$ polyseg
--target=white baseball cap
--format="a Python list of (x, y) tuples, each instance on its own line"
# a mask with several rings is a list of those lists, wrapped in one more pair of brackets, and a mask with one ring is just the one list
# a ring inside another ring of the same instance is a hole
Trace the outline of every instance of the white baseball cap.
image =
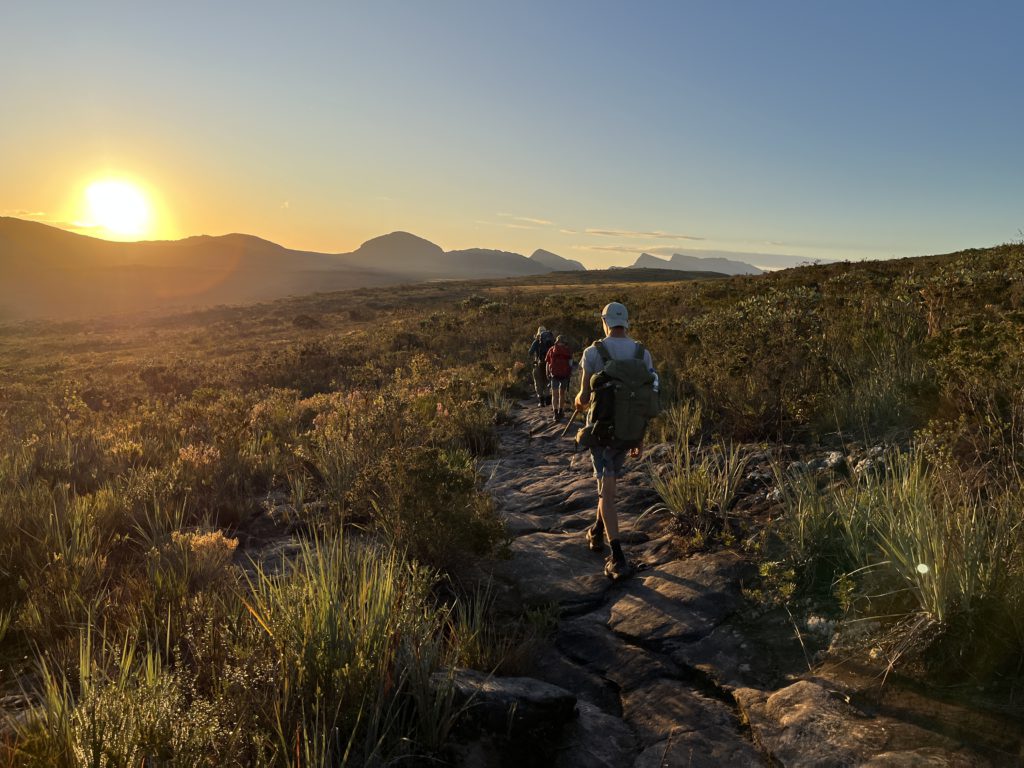
[(609, 328), (620, 327), (629, 328), (628, 316), (628, 312), (625, 306), (618, 302), (611, 302), (604, 307), (601, 314), (603, 320)]

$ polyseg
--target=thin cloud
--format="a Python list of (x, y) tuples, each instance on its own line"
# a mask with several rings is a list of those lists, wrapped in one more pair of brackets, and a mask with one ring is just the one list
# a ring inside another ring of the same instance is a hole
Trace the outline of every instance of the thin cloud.
[(520, 216), (512, 214), (499, 212), (497, 216), (504, 218), (508, 218), (513, 220), (519, 222), (541, 226), (553, 226), (554, 222), (544, 219), (530, 217)]
[(68, 231), (87, 234), (105, 230), (103, 226), (95, 223), (76, 221), (68, 221), (52, 218), (46, 212), (18, 209), (0, 212), (0, 215), (16, 217), (26, 219), (33, 219), (43, 224)]
[(2, 213), (3, 216), (26, 218), (44, 218), (48, 215), (44, 212), (38, 211), (32, 211), (20, 209), (14, 210), (7, 210)]
[(533, 224), (523, 223), (518, 223), (518, 221), (531, 221), (528, 219), (524, 219), (520, 217), (515, 217), (517, 221), (500, 222), (477, 220), (473, 223), (493, 227), (498, 227), (522, 230), (536, 230), (539, 228)]
[(636, 253), (649, 252), (659, 249), (665, 250), (660, 246), (646, 246), (620, 245), (572, 245), (571, 248), (576, 250), (601, 251), (623, 253)]
[(96, 230), (103, 229), (102, 225), (84, 222), (50, 222), (55, 226), (66, 229), (71, 230), (91, 231)]
[(607, 237), (642, 238), (650, 238), (676, 240), (681, 240), (700, 241), (706, 239), (703, 237), (659, 231), (643, 231), (608, 229), (597, 229), (589, 228), (585, 230), (585, 234)]
[(565, 234), (578, 234), (577, 230), (563, 228), (558, 230), (560, 231), (558, 232)]
[(281, 204), (281, 208), (285, 210), (289, 210), (290, 208), (290, 202), (286, 200)]

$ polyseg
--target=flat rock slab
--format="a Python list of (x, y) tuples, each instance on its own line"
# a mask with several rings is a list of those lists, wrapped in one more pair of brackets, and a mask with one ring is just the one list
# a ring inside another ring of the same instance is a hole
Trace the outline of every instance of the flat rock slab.
[(606, 713), (617, 717), (621, 717), (621, 704), (617, 690), (608, 680), (573, 661), (555, 647), (550, 645), (545, 645), (537, 650), (533, 657), (530, 671), (532, 675), (544, 681), (576, 693), (581, 702), (586, 701), (593, 704)]
[(651, 681), (644, 685), (623, 693), (623, 718), (634, 730), (644, 747), (663, 742), (675, 733), (716, 729), (731, 729), (734, 733), (738, 730), (733, 713), (724, 703), (704, 696), (678, 680), (661, 678)]
[[(526, 604), (557, 604), (563, 608), (553, 646), (536, 652), (535, 675), (577, 694), (577, 717), (558, 728), (545, 718), (540, 735), (521, 735), (512, 746), (504, 735), (485, 733), (466, 747), (466, 765), (555, 765), (561, 768), (723, 768), (765, 766), (980, 767), (1004, 745), (983, 754), (963, 745), (975, 742), (975, 724), (954, 718), (959, 728), (943, 728), (951, 719), (903, 721), (898, 706), (860, 705), (835, 689), (851, 687), (819, 677), (791, 683), (806, 672), (806, 656), (795, 640), (788, 616), (745, 613), (741, 585), (756, 572), (742, 556), (728, 551), (687, 555), (680, 546), (678, 521), (657, 506), (645, 463), (631, 461), (617, 488), (620, 534), (627, 556), (645, 566), (635, 577), (613, 585), (603, 576), (603, 558), (587, 550), (581, 530), (594, 519), (597, 497), (588, 451), (577, 451), (542, 407), (520, 407), (515, 424), (500, 430), (503, 458), (480, 463), (487, 486), (514, 537), (511, 559), (487, 565), (498, 579), (497, 598), (519, 611)], [(748, 478), (742, 510), (764, 510), (771, 477), (768, 454), (762, 454), (755, 465), (764, 477)], [(1019, 765), (1015, 737), (1007, 737), (1004, 762), (993, 756), (993, 765)], [(663, 459), (672, 448), (660, 445), (647, 453), (647, 462)], [(1000, 731), (1017, 730), (1016, 721)], [(509, 709), (494, 710), (507, 718)]]
[(567, 495), (565, 479), (560, 479), (557, 473), (547, 473), (534, 479), (524, 478), (526, 482), (519, 486), (519, 491), (524, 494), (538, 499), (545, 498), (550, 499), (563, 497)]
[(624, 696), (628, 691), (646, 685), (651, 681), (678, 676), (681, 672), (670, 660), (627, 642), (608, 628), (600, 611), (562, 622), (556, 640), (559, 650), (577, 663), (611, 681), (620, 690), (620, 696)]
[(773, 693), (749, 688), (735, 690), (734, 696), (749, 724), (755, 741), (775, 764), (795, 768), (837, 768), (849, 766), (878, 766), (929, 765), (938, 768), (977, 768), (990, 765), (988, 761), (963, 749), (961, 744), (941, 735), (898, 720), (866, 714), (848, 703), (844, 697), (814, 682), (800, 681)]
[(495, 564), (495, 575), (518, 586), (523, 602), (532, 605), (556, 604), (565, 605), (594, 603), (601, 600), (612, 583), (603, 574), (603, 558), (587, 549), (582, 533), (573, 535), (541, 532), (520, 536), (511, 544), (512, 558)]
[(516, 537), (538, 532), (580, 532), (593, 523), (595, 515), (592, 511), (588, 513), (570, 513), (562, 515), (519, 513), (505, 513), (504, 517), (506, 529), (511, 536)]
[[(693, 668), (708, 676), (717, 685), (727, 691), (737, 688), (752, 687), (764, 689), (775, 688), (786, 673), (795, 675), (806, 670), (806, 666), (796, 667), (783, 663), (774, 650), (784, 641), (780, 637), (774, 647), (748, 635), (745, 629), (727, 622), (718, 626), (708, 635), (693, 643), (680, 643), (675, 645), (670, 654), (671, 658), (681, 666)], [(790, 628), (787, 642), (794, 647), (792, 657), (802, 662), (804, 658), (800, 650), (798, 641)]]
[(735, 553), (723, 551), (693, 557), (660, 565), (635, 577), (612, 602), (609, 625), (614, 631), (646, 643), (670, 641), (695, 641), (707, 635), (742, 603), (739, 585), (741, 575), (747, 571), (747, 564)]
[(982, 764), (965, 755), (951, 754), (944, 750), (936, 748), (922, 748), (893, 752), (887, 752), (876, 755), (865, 762), (860, 764), (859, 768), (971, 768)]
[(581, 701), (578, 707), (578, 720), (563, 730), (563, 737), (556, 749), (555, 768), (630, 768), (633, 764), (636, 747), (634, 735), (628, 726), (620, 719), (602, 711), (594, 705)]
[(712, 728), (707, 730), (676, 732), (663, 742), (650, 746), (641, 753), (634, 764), (634, 768), (752, 768), (770, 765), (750, 744), (738, 736), (735, 730)]

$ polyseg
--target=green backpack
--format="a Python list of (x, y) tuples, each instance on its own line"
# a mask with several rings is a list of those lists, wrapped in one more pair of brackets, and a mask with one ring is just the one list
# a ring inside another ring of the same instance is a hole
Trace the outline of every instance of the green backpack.
[(660, 411), (658, 393), (654, 388), (655, 376), (648, 369), (644, 359), (644, 346), (638, 342), (633, 358), (618, 360), (612, 358), (599, 340), (594, 344), (604, 363), (604, 369), (591, 377), (592, 398), (586, 425), (577, 433), (577, 443), (586, 447), (632, 448), (641, 444), (649, 421)]

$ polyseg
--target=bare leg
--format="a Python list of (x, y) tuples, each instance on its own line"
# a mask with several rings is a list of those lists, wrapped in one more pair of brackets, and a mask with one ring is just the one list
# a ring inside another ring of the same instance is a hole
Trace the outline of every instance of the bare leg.
[(606, 535), (609, 540), (615, 540), (619, 538), (616, 503), (616, 477), (607, 475), (602, 481), (598, 480), (598, 490), (599, 494), (598, 513), (599, 517), (603, 522)]

